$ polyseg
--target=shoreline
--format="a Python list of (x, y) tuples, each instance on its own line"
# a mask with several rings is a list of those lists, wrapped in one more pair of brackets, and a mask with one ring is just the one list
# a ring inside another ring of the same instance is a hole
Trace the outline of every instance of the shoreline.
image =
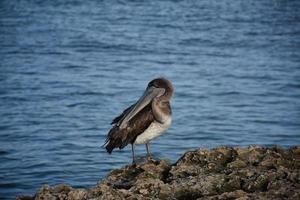
[(72, 200), (87, 199), (177, 199), (200, 199), (300, 199), (300, 145), (289, 148), (283, 148), (279, 146), (269, 147), (256, 146), (242, 147), (219, 147), (211, 149), (198, 149), (184, 153), (174, 164), (167, 160), (162, 160), (158, 161), (152, 160), (146, 163), (132, 164), (127, 165), (119, 169), (111, 170), (104, 179), (100, 180), (96, 186), (88, 189), (77, 189), (65, 184), (61, 184), (54, 186), (43, 185), (34, 196), (19, 196), (15, 198), (19, 200), (64, 199)]

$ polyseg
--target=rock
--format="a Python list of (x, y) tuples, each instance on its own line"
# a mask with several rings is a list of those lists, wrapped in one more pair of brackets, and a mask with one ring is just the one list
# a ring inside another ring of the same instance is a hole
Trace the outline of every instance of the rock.
[(150, 162), (146, 164), (141, 166), (141, 169), (145, 170), (138, 176), (138, 179), (140, 179), (144, 177), (148, 177), (157, 179), (164, 180), (167, 178), (170, 168), (171, 170), (171, 165), (169, 161), (167, 160), (161, 160), (160, 162), (156, 163)]
[(52, 193), (52, 188), (48, 185), (44, 185), (44, 187), (43, 185), (37, 193), (35, 197), (35, 200), (41, 200), (45, 199), (50, 200), (56, 200), (56, 195), (55, 197)]
[(84, 189), (77, 189), (70, 191), (68, 194), (68, 199), (71, 200), (79, 200), (86, 199), (87, 195), (87, 191)]
[(247, 155), (248, 162), (253, 165), (258, 165), (263, 158), (264, 157), (265, 149), (261, 147), (257, 146), (250, 146), (249, 149), (249, 151)]
[(141, 179), (137, 180), (135, 184), (130, 190), (132, 192), (137, 194), (141, 194), (144, 197), (148, 197), (152, 199), (155, 198), (162, 199), (166, 199), (173, 194), (170, 187), (162, 181), (158, 179), (152, 178), (147, 178), (145, 179)]
[(173, 192), (174, 190), (174, 198), (177, 199), (194, 199), (205, 195), (208, 196), (218, 194), (218, 190), (220, 189), (223, 184), (224, 180), (224, 175), (220, 174), (215, 174), (211, 175), (207, 175), (191, 176), (184, 178), (177, 179), (173, 180), (170, 184), (172, 189)]
[(198, 198), (198, 200), (206, 199), (215, 200), (232, 199), (246, 200), (250, 199), (247, 195), (247, 193), (242, 190), (238, 190), (231, 192), (227, 192), (223, 193), (220, 195), (216, 195), (208, 197)]
[(20, 196), (15, 199), (22, 200), (33, 199), (40, 200), (44, 199), (55, 200), (63, 199), (68, 200), (93, 199), (95, 200), (126, 199), (136, 200), (151, 199), (164, 199), (168, 200), (179, 199), (209, 199), (213, 200), (224, 199), (237, 199), (241, 200), (254, 199), (300, 199), (300, 147), (298, 146), (287, 149), (277, 146), (268, 148), (257, 146), (251, 146), (247, 148), (233, 147), (222, 147), (211, 149), (198, 149), (194, 151), (186, 152), (176, 163), (172, 164), (168, 160), (154, 161), (154, 160), (144, 163), (124, 166), (120, 169), (112, 170), (105, 179), (99, 182), (95, 187), (88, 189), (75, 189), (67, 185), (62, 184), (51, 187), (47, 185), (43, 186), (33, 197), (25, 196)]
[(263, 168), (270, 169), (275, 168), (275, 163), (278, 161), (276, 159), (272, 158), (267, 158), (263, 160), (260, 164), (260, 166), (265, 167)]
[(71, 191), (72, 189), (71, 187), (65, 184), (60, 184), (58, 185), (57, 185), (52, 188), (51, 187), (51, 192), (54, 193), (67, 193)]
[(232, 169), (240, 169), (246, 167), (247, 165), (245, 161), (238, 159), (228, 164), (227, 167), (231, 168)]

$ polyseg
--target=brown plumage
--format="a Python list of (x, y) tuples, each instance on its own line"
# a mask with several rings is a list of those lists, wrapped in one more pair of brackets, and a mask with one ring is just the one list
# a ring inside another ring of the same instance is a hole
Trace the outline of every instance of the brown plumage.
[(171, 109), (169, 101), (171, 97), (173, 92), (173, 88), (171, 83), (167, 80), (163, 78), (159, 78), (151, 81), (148, 85), (147, 89), (143, 95), (137, 102), (126, 109), (117, 117), (113, 119), (111, 123), (113, 126), (109, 132), (106, 139), (105, 145), (108, 153), (112, 153), (113, 149), (116, 148), (123, 149), (126, 145), (131, 144), (132, 146), (133, 161), (135, 160), (134, 147), (135, 144), (146, 144), (148, 156), (150, 155), (149, 150), (148, 144), (150, 140), (158, 136), (168, 128), (171, 122)]
[[(149, 127), (149, 125), (153, 122), (154, 118), (151, 108), (151, 105), (149, 104), (131, 120), (130, 120), (127, 128), (125, 129), (120, 129), (120, 128), (117, 124), (122, 118), (124, 116), (124, 112), (126, 112), (126, 110), (118, 117), (114, 119), (112, 123), (116, 124), (109, 132), (108, 134), (106, 143), (108, 143), (106, 147), (106, 149), (110, 154), (114, 148), (118, 148), (121, 149), (128, 145), (129, 144), (133, 144), (137, 136), (140, 134)], [(144, 119), (142, 120), (135, 120), (137, 119)], [(131, 107), (127, 108), (130, 109)]]

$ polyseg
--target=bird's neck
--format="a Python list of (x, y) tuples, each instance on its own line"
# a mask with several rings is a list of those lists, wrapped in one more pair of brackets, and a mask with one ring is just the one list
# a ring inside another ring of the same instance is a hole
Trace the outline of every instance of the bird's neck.
[(156, 120), (161, 123), (164, 123), (171, 114), (171, 110), (169, 101), (158, 99), (160, 98), (154, 98), (152, 102), (152, 108), (153, 114)]

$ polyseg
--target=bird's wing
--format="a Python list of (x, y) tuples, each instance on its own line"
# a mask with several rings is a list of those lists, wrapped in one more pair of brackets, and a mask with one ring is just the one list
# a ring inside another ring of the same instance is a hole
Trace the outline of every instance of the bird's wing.
[(120, 124), (122, 119), (125, 117), (123, 116), (125, 116), (132, 110), (136, 103), (132, 105), (125, 109), (122, 113), (123, 114), (121, 114), (117, 117), (112, 120), (111, 124)]
[(133, 117), (128, 123), (128, 127), (126, 128), (130, 133), (129, 142), (134, 141), (138, 135), (139, 135), (145, 131), (155, 119), (152, 111), (151, 104), (149, 104)]
[(111, 153), (114, 148), (118, 148), (122, 149), (123, 148), (127, 145), (134, 142), (137, 137), (147, 129), (154, 120), (154, 117), (151, 109), (151, 105), (150, 104), (145, 107), (132, 118), (128, 123), (127, 127), (125, 128), (120, 128), (119, 126), (115, 125), (109, 132), (106, 141), (106, 148), (109, 153)]

